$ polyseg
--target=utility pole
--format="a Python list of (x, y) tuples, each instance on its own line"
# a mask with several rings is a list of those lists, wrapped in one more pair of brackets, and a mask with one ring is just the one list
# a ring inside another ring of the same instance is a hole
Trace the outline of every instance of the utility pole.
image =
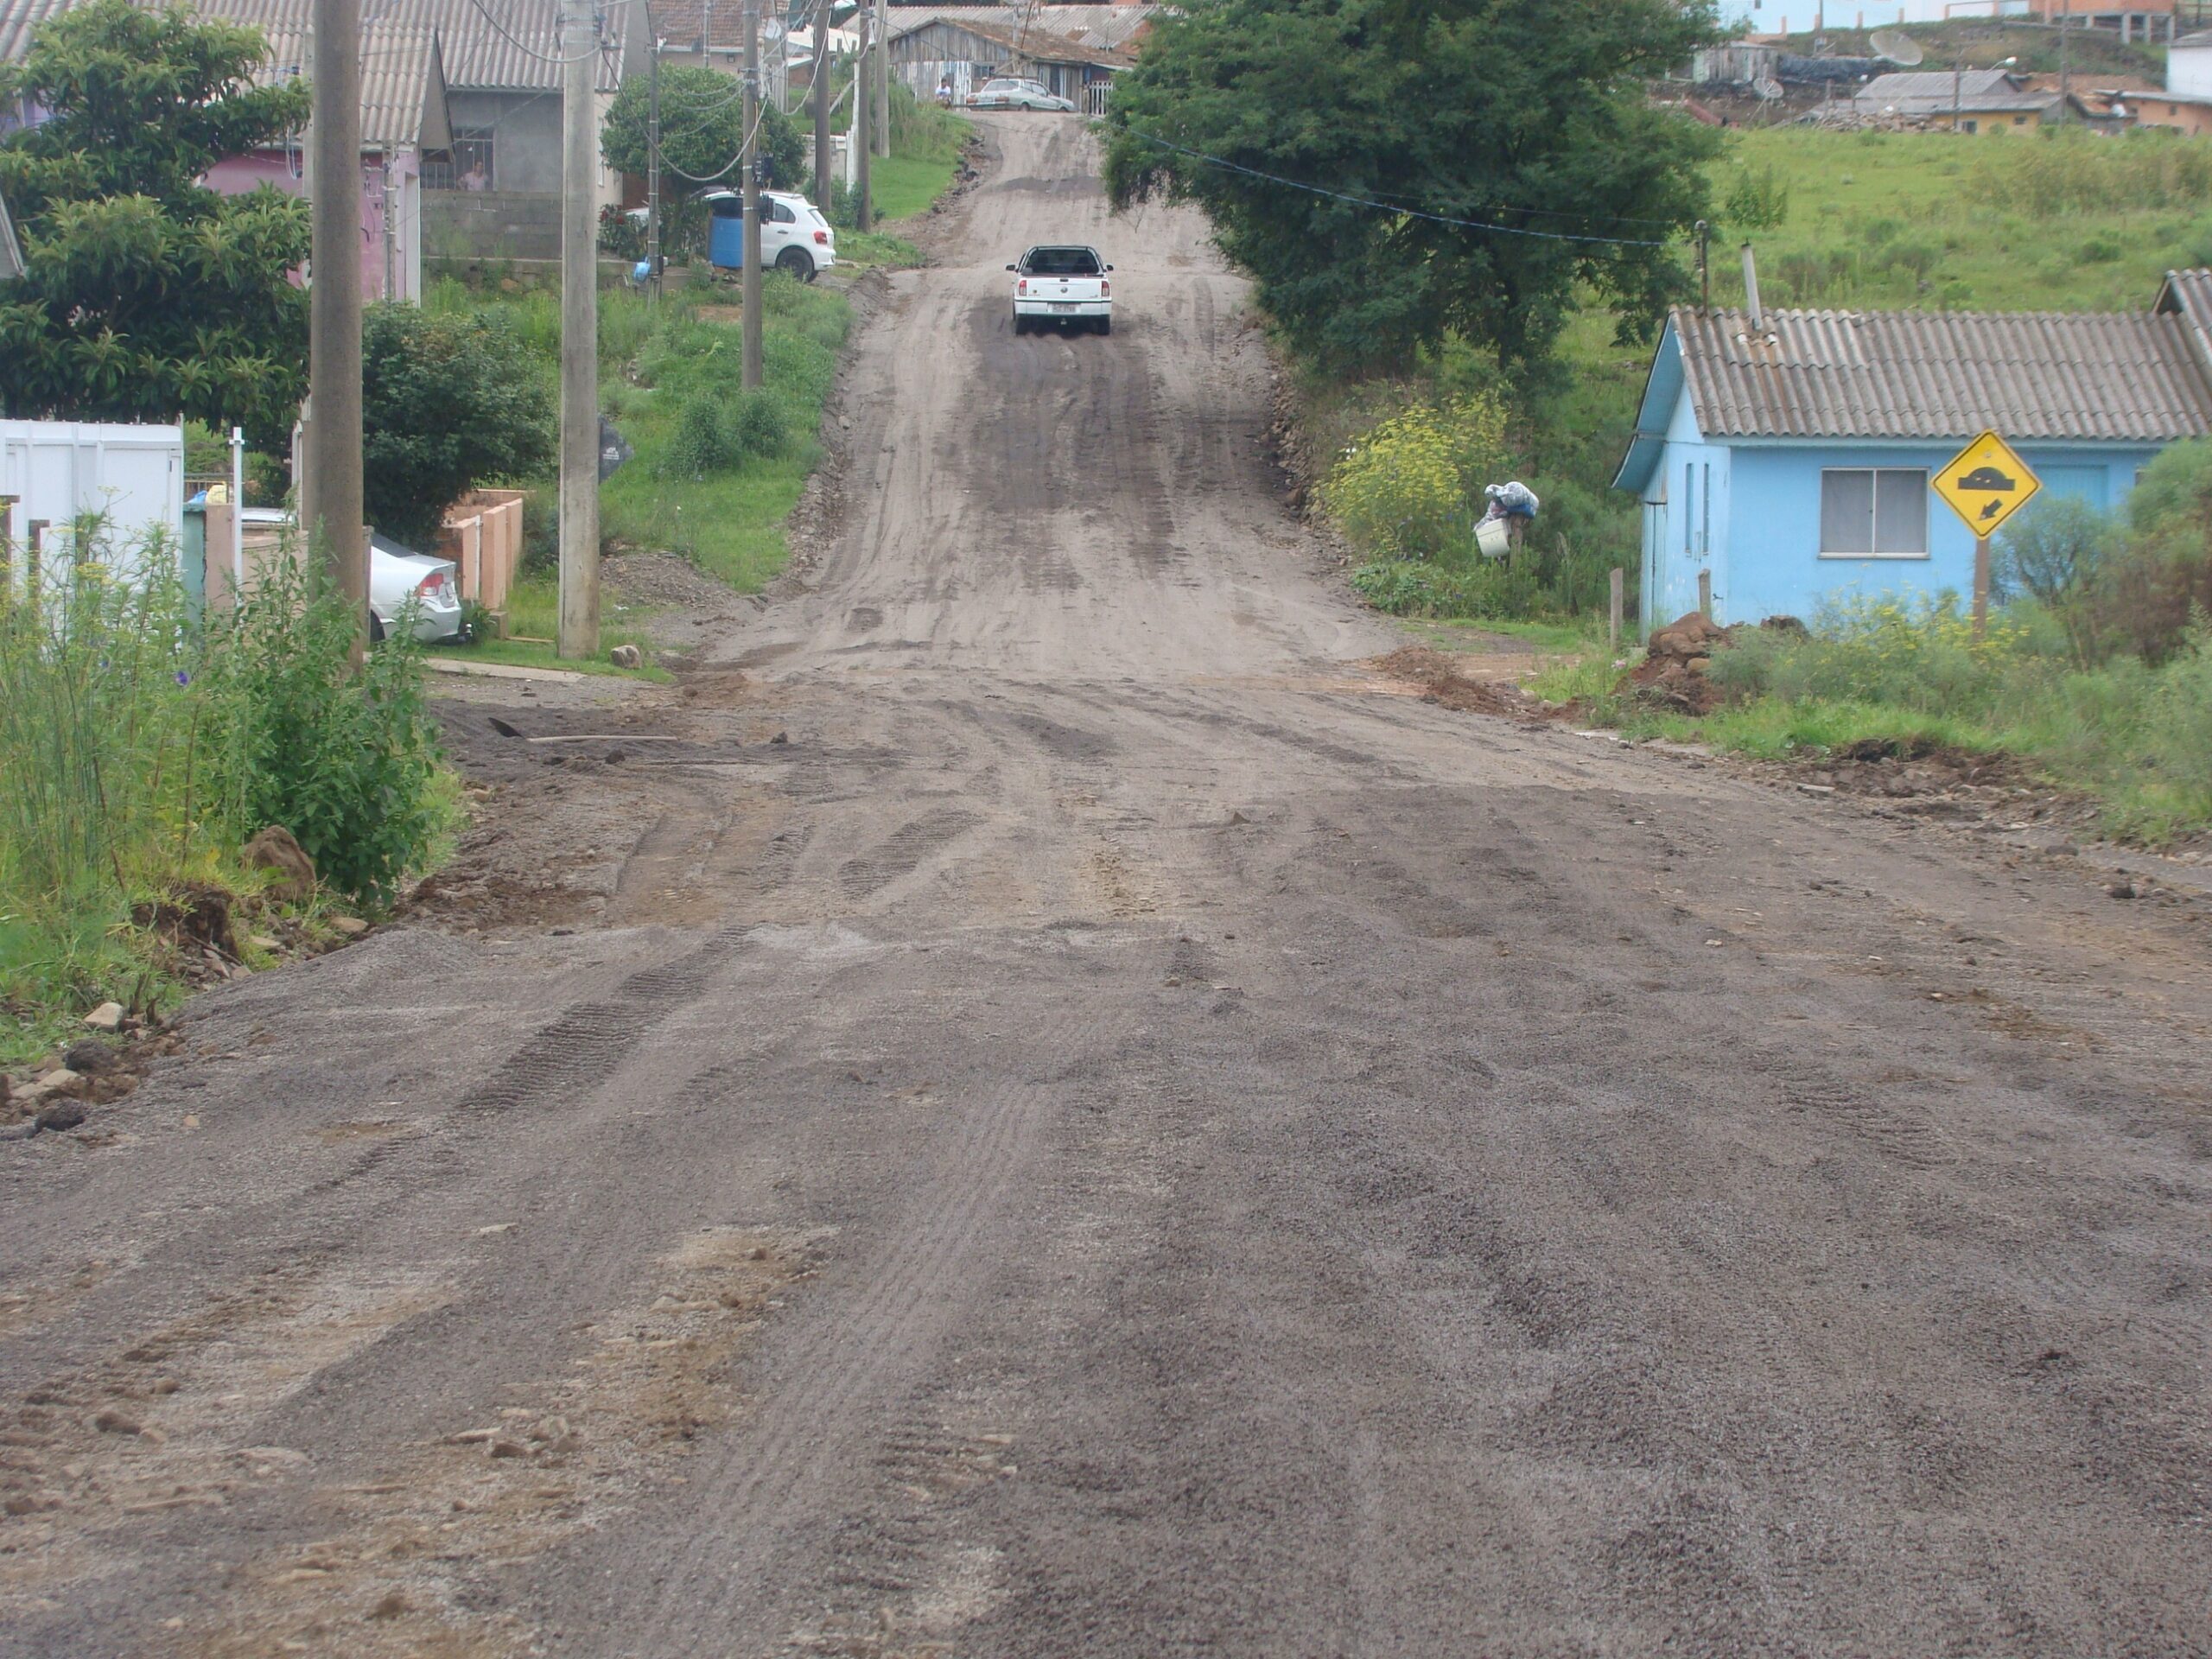
[(855, 163), (855, 225), (861, 232), (872, 231), (874, 223), (870, 170), (869, 107), (873, 101), (868, 91), (873, 67), (870, 54), (876, 46), (876, 32), (870, 12), (864, 7), (855, 15), (861, 31), (861, 45), (855, 60), (851, 85), (852, 109), (849, 130), (849, 151)]
[(365, 633), (367, 617), (367, 551), (363, 536), (362, 405), (362, 188), (359, 104), (360, 76), (359, 0), (313, 0), (312, 83), (309, 416), (304, 456), (301, 519), (312, 537), (321, 535), (330, 575)]
[(762, 378), (761, 257), (762, 249), (758, 132), (761, 117), (759, 65), (760, 0), (745, 0), (742, 22), (745, 33), (743, 174), (743, 268), (741, 275), (741, 388), (758, 388)]
[(815, 147), (815, 202), (825, 214), (832, 200), (832, 183), (830, 72), (830, 0), (817, 0), (812, 79), (812, 99)]
[(875, 156), (887, 159), (891, 154), (889, 89), (891, 71), (888, 50), (887, 16), (883, 0), (873, 0), (877, 28), (878, 45), (873, 84), (874, 117), (870, 128)]
[(651, 293), (656, 302), (663, 294), (660, 207), (660, 124), (658, 65), (663, 42), (657, 35), (650, 42), (649, 78), (649, 135), (648, 264), (651, 276)]
[(591, 0), (563, 0), (559, 54), (562, 62), (563, 144), (563, 192), (558, 651), (570, 659), (596, 657), (599, 639), (599, 447), (596, 387), (596, 242), (594, 203), (597, 161), (596, 34)]
[(2070, 5), (2060, 16), (2059, 65), (2059, 83), (2060, 104), (2057, 118), (2062, 124), (2069, 118), (2070, 101), (2070, 80), (2069, 54)]

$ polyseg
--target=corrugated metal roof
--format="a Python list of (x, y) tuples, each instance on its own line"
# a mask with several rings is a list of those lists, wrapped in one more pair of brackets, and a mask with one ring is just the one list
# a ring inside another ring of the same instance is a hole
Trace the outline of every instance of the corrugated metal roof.
[(940, 24), (976, 41), (998, 48), (1016, 61), (1091, 65), (1114, 69), (1131, 67), (1135, 60), (1132, 54), (1084, 43), (1074, 39), (1033, 28), (1023, 34), (996, 23), (982, 24), (963, 19), (938, 16), (892, 28), (889, 38), (895, 53), (900, 42)]
[[(435, 30), (386, 16), (365, 21), (362, 31), (360, 114), (363, 148), (443, 149), (450, 143), (440, 66), (440, 42)], [(269, 48), (266, 72), (257, 79), (276, 83), (311, 73), (311, 41), (304, 28), (263, 24)]]
[(1708, 436), (1894, 439), (1968, 438), (1991, 426), (2012, 438), (2165, 442), (2212, 433), (2212, 385), (2180, 315), (2152, 313), (2067, 315), (1802, 311), (1768, 311), (1764, 334), (1752, 335), (1746, 313), (1676, 308), (1671, 321), (1681, 347), (1686, 383), (1700, 428)]
[[(557, 0), (362, 0), (364, 32), (384, 22), (435, 31), (440, 40), (446, 81), (454, 89), (558, 92), (562, 84)], [(304, 37), (308, 29), (310, 0), (195, 0), (194, 8), (203, 16), (257, 26), (273, 37), (279, 33)], [(37, 24), (69, 10), (77, 0), (0, 0), (0, 58), (19, 60), (28, 48), (29, 34)], [(622, 0), (609, 7), (598, 70), (599, 91), (611, 92), (621, 84), (627, 29), (621, 26), (631, 6), (645, 0)], [(151, 7), (162, 0), (140, 0)]]
[(68, 10), (73, 0), (0, 0), (0, 60), (20, 61), (28, 51), (30, 34), (41, 23)]
[(1877, 77), (1854, 93), (1853, 105), (1862, 111), (1892, 111), (1904, 115), (1945, 114), (1956, 107), (1962, 113), (2041, 111), (2057, 103), (2056, 95), (2032, 89), (2027, 79), (2000, 70), (1974, 70), (1955, 76), (1948, 72), (1892, 73)]
[(1175, 14), (1175, 8), (1154, 4), (1044, 4), (1028, 13), (1025, 8), (1001, 5), (908, 5), (894, 3), (888, 10), (889, 26), (894, 35), (909, 26), (938, 18), (1009, 33), (1019, 33), (1027, 13), (1030, 30), (1043, 30), (1096, 48), (1122, 51), (1154, 21)]

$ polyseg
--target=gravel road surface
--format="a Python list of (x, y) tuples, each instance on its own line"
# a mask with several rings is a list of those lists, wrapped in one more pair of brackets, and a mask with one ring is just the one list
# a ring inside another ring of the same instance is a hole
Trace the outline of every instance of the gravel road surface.
[[(1198, 222), (1180, 211), (1108, 217), (1078, 123), (994, 118), (986, 177), (935, 229), (938, 264), (897, 277), (856, 344), (841, 399), (834, 518), (790, 594), (717, 621), (707, 670), (618, 708), (516, 708), (512, 738), (456, 709), (455, 747), (494, 793), (451, 902), (302, 967), (232, 982), (193, 1006), (187, 1050), (79, 1134), (0, 1144), (0, 1652), (45, 1656), (1019, 1656), (2181, 1655), (2212, 1652), (2211, 931), (2202, 900), (2152, 880), (2123, 901), (2073, 861), (1586, 737), (1427, 705), (1367, 665), (1401, 638), (1352, 604), (1271, 467), (1267, 357)], [(1113, 337), (1014, 336), (1003, 264), (1042, 239), (1096, 242), (1118, 267)]]

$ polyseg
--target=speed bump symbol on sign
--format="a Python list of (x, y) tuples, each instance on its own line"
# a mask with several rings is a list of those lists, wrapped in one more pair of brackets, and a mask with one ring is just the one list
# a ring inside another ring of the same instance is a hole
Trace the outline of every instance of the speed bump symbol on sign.
[(1994, 430), (1984, 431), (1934, 475), (1930, 485), (1978, 537), (1987, 537), (2040, 490), (2040, 480)]

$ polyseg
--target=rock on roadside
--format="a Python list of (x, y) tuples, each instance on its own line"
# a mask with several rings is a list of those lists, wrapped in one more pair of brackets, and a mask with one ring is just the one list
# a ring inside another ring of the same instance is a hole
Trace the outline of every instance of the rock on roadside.
[(283, 902), (302, 902), (312, 895), (318, 878), (312, 860), (289, 830), (273, 824), (262, 830), (245, 845), (242, 856), (248, 868), (271, 871), (276, 877), (268, 890), (270, 895)]

